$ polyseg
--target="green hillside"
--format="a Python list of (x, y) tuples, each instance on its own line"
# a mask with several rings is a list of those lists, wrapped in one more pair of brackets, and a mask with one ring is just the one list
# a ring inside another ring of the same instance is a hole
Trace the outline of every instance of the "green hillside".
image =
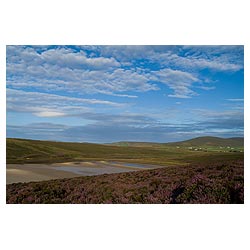
[(122, 142), (117, 142), (105, 144), (108, 145), (119, 146), (128, 147), (132, 147), (130, 146), (135, 147), (158, 147), (156, 148), (161, 147), (165, 145), (162, 143), (145, 142), (138, 142), (124, 141), (120, 141)]
[(199, 137), (184, 141), (172, 143), (168, 143), (168, 145), (172, 145), (189, 146), (212, 146), (231, 147), (244, 147), (244, 138), (239, 137), (231, 138), (223, 138), (207, 136), (205, 137)]
[[(191, 149), (185, 146), (181, 147), (174, 143), (164, 144), (159, 144), (155, 143), (138, 146), (133, 144), (133, 146), (129, 145), (124, 147), (113, 145), (108, 145), (85, 143), (55, 142), (51, 141), (44, 141), (20, 139), (13, 139), (7, 138), (7, 163), (50, 163), (61, 162), (78, 161), (101, 160), (117, 160), (126, 162), (141, 163), (164, 165), (173, 165), (184, 164), (203, 161), (216, 161), (222, 159), (242, 159), (244, 155), (241, 148), (241, 150), (221, 149), (218, 147), (208, 147), (197, 151), (195, 147)], [(188, 146), (192, 144), (184, 144)]]
[(152, 155), (157, 155), (157, 151), (147, 150), (139, 148), (126, 148), (126, 150), (120, 147), (116, 146), (109, 146), (100, 144), (82, 143), (59, 142), (47, 141), (30, 140), (22, 139), (13, 139), (7, 138), (7, 163), (24, 163), (57, 162), (67, 161), (74, 160), (91, 160), (114, 159), (120, 159), (127, 158), (131, 159), (136, 158), (145, 158), (145, 154)]
[(127, 147), (133, 146), (134, 147), (152, 147), (156, 148), (169, 147), (177, 146), (184, 147), (214, 147), (226, 147), (224, 148), (231, 147), (229, 148), (234, 147), (238, 149), (240, 148), (243, 149), (244, 145), (244, 138), (240, 137), (230, 138), (223, 138), (208, 136), (204, 136), (206, 137), (199, 137), (188, 140), (178, 142), (164, 143), (141, 142), (129, 142), (124, 141), (120, 142), (116, 142), (109, 145), (113, 145)]
[(23, 139), (7, 139), (7, 163), (46, 163), (59, 162), (72, 161), (95, 160), (118, 160), (129, 162), (140, 162), (161, 164), (170, 163), (172, 164), (179, 163), (181, 152), (168, 151), (168, 152), (153, 148), (137, 147), (129, 147), (123, 148), (123, 147), (98, 144), (84, 143), (55, 142), (49, 141), (27, 140)]

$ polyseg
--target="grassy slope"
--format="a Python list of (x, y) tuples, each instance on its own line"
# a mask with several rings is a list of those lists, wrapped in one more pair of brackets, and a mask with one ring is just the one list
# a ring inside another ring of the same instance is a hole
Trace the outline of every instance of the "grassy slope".
[(226, 147), (228, 146), (233, 147), (244, 147), (244, 138), (238, 138), (240, 137), (232, 138), (223, 138), (207, 136), (205, 137), (201, 137), (195, 138), (188, 140), (180, 142), (170, 143), (170, 145), (190, 146), (199, 146), (203, 147), (210, 146), (214, 146), (219, 147), (217, 146)]
[(127, 141), (112, 143), (111, 145), (123, 146), (146, 147), (159, 147), (176, 146), (187, 147), (191, 146), (204, 147), (208, 146), (223, 147), (231, 146), (229, 147), (239, 147), (243, 148), (244, 146), (244, 138), (239, 137), (231, 138), (222, 138), (209, 136), (205, 136), (203, 137), (199, 137), (184, 141), (169, 143), (161, 143), (141, 142), (125, 142)]
[(42, 141), (18, 139), (7, 139), (7, 163), (47, 163), (71, 161), (94, 160), (115, 160), (139, 163), (147, 163), (163, 165), (175, 165), (205, 161), (217, 161), (221, 159), (229, 159), (234, 160), (243, 158), (243, 153), (238, 152), (232, 153), (227, 152), (223, 153), (219, 152), (195, 152), (182, 148), (177, 150), (175, 146), (147, 147), (124, 147), (107, 145), (84, 143), (68, 143), (62, 142)]
[(68, 179), (37, 182), (25, 183), (18, 183), (7, 185), (7, 203), (93, 203), (97, 204), (102, 203), (195, 203), (244, 203), (244, 184), (243, 161), (226, 161), (214, 164), (194, 164), (187, 167), (183, 166), (175, 166), (151, 170), (145, 170), (127, 173), (103, 175), (87, 177), (80, 177)]

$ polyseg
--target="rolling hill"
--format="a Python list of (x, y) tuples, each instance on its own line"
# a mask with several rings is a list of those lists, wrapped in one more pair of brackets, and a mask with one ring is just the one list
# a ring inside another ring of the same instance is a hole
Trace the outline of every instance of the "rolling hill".
[(60, 162), (74, 160), (80, 161), (83, 160), (93, 160), (114, 159), (124, 159), (145, 158), (145, 154), (158, 156), (160, 153), (152, 149), (136, 148), (129, 148), (131, 147), (125, 149), (117, 146), (109, 146), (100, 144), (84, 143), (61, 142), (49, 141), (32, 140), (22, 139), (17, 139), (7, 138), (7, 163), (41, 163)]
[(202, 147), (206, 146), (210, 146), (233, 147), (244, 147), (244, 138), (240, 137), (230, 138), (223, 138), (208, 136), (204, 136), (206, 137), (199, 137), (184, 141), (171, 143), (168, 143), (168, 145), (190, 146), (202, 146)]
[(244, 138), (242, 137), (226, 138), (222, 138), (209, 136), (205, 136), (203, 137), (199, 137), (188, 140), (176, 142), (164, 143), (141, 142), (135, 142), (125, 141), (112, 143), (111, 145), (122, 146), (127, 147), (131, 146), (136, 147), (154, 147), (173, 146), (180, 146), (187, 147), (194, 146), (198, 147), (213, 146), (220, 147), (218, 146), (225, 147), (244, 147)]
[[(218, 145), (231, 146), (243, 145), (243, 138), (236, 138), (226, 139), (211, 137), (201, 137), (186, 141), (174, 143), (146, 143), (128, 142), (125, 147), (124, 144), (113, 144), (105, 145), (101, 144), (83, 143), (62, 142), (19, 139), (7, 138), (7, 163), (50, 163), (76, 161), (107, 160), (116, 160), (137, 163), (143, 163), (163, 165), (172, 165), (196, 162), (208, 160), (211, 161), (211, 155), (213, 160), (227, 158), (235, 159), (244, 156), (243, 151), (243, 146), (238, 150), (232, 154), (229, 149), (222, 151)], [(199, 146), (203, 145), (206, 150), (195, 151), (188, 148), (190, 146), (195, 146)], [(209, 144), (211, 148), (207, 148)]]
[(122, 142), (107, 143), (106, 145), (116, 146), (131, 147), (161, 147), (165, 145), (164, 143), (160, 143), (146, 142), (141, 142), (125, 141), (120, 141)]

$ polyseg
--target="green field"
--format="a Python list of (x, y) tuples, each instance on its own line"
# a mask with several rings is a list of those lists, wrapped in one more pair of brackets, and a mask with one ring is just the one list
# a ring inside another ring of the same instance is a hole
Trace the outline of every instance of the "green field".
[(175, 165), (205, 162), (216, 162), (222, 160), (232, 160), (243, 159), (244, 154), (243, 149), (243, 138), (225, 139), (210, 137), (210, 141), (206, 138), (196, 138), (190, 141), (187, 141), (175, 143), (167, 143), (163, 144), (159, 143), (142, 143), (126, 142), (106, 145), (102, 144), (80, 143), (57, 142), (20, 139), (7, 139), (7, 164), (14, 163), (20, 164), (29, 163), (51, 163), (75, 161), (108, 160), (117, 160), (126, 162), (143, 163), (162, 165)]

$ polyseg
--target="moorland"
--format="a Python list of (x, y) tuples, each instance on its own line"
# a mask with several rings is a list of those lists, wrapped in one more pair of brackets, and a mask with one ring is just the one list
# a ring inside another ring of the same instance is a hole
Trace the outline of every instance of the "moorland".
[[(121, 164), (142, 164), (146, 166), (153, 166), (153, 169), (133, 169), (119, 172), (105, 172), (92, 176), (80, 176), (75, 175), (69, 176), (65, 173), (58, 177), (56, 172), (50, 175), (50, 180), (41, 178), (39, 182), (31, 182), (27, 177), (25, 183), (18, 182), (18, 177), (15, 183), (7, 185), (7, 203), (244, 203), (244, 138), (232, 138), (226, 139), (214, 137), (200, 137), (186, 141), (171, 143), (131, 142), (119, 142), (108, 144), (74, 143), (17, 139), (7, 138), (7, 183), (9, 178), (8, 171), (15, 163), (15, 169), (20, 171), (23, 165), (33, 165), (33, 170), (37, 169), (36, 164), (45, 164), (49, 166), (56, 164), (73, 162), (77, 164), (99, 162), (115, 162)], [(27, 171), (22, 173), (29, 175), (32, 171)], [(46, 172), (48, 176), (52, 172)]]

